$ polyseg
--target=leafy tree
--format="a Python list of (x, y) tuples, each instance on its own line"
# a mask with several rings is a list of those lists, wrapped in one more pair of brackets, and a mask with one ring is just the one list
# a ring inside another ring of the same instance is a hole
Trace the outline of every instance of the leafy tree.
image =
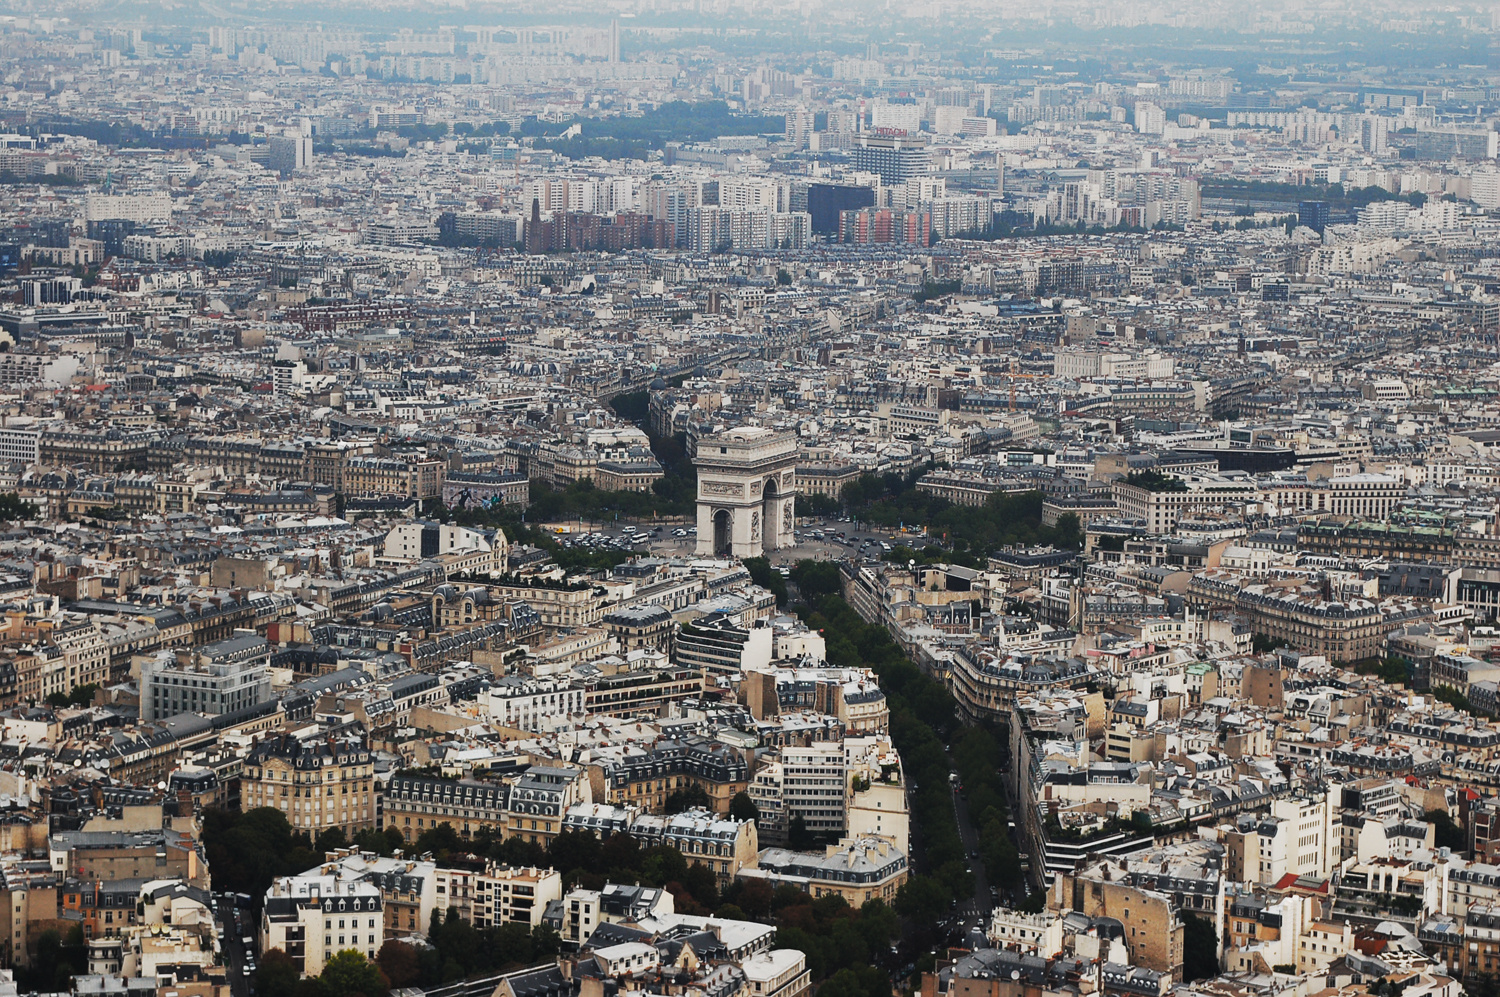
[(843, 507), (839, 500), (820, 493), (798, 494), (797, 501), (797, 511), (798, 515), (817, 517), (835, 516), (841, 512)]
[(1431, 695), (1436, 699), (1465, 712), (1476, 715), (1486, 715), (1484, 711), (1480, 710), (1473, 705), (1464, 694), (1449, 686), (1435, 686), (1430, 691)]
[(741, 790), (730, 800), (729, 815), (737, 820), (758, 821), (758, 808), (747, 792)]
[(420, 854), (429, 853), (438, 857), (447, 857), (450, 853), (467, 851), (467, 845), (460, 835), (450, 824), (444, 823), (427, 830), (418, 836), (415, 845), (415, 853)]
[(435, 916), (427, 936), (432, 947), (417, 950), (421, 987), (431, 988), (443, 983), (528, 965), (555, 955), (559, 951), (560, 941), (555, 932), (543, 926), (530, 930), (525, 923), (514, 922), (487, 929), (479, 929), (458, 918), (456, 910), (450, 908), (445, 916)]
[(1455, 824), (1448, 811), (1439, 809), (1431, 809), (1424, 812), (1423, 819), (1435, 826), (1435, 847), (1446, 847), (1459, 854), (1466, 853), (1468, 846), (1466, 836), (1462, 828)]
[(1166, 475), (1154, 469), (1144, 469), (1132, 472), (1125, 477), (1125, 484), (1137, 486), (1152, 492), (1186, 492), (1188, 488), (1187, 482), (1176, 476)]
[(873, 959), (877, 956), (890, 940), (899, 934), (901, 926), (898, 918), (894, 911), (883, 902), (876, 899), (866, 900), (859, 910), (858, 925)]
[[(532, 118), (522, 122), (521, 135), (534, 137), (536, 147), (553, 149), (570, 158), (597, 156), (607, 159), (635, 158), (643, 159), (654, 149), (662, 149), (667, 141), (704, 141), (724, 135), (748, 135), (784, 131), (785, 116), (761, 116), (732, 113), (724, 101), (675, 101), (658, 106), (644, 115), (578, 119), (554, 123)], [(583, 124), (584, 134), (566, 139), (557, 137), (575, 122)]]
[(81, 926), (73, 924), (65, 938), (57, 929), (47, 929), (38, 936), (34, 953), (29, 966), (15, 968), (17, 987), (25, 991), (66, 992), (71, 991), (73, 978), (86, 972), (86, 951)]
[(641, 858), (641, 849), (634, 838), (624, 833), (617, 833), (610, 836), (601, 846), (600, 863), (602, 868), (611, 879), (620, 880), (621, 876), (615, 875), (616, 870), (625, 871), (638, 869)]
[(841, 590), (840, 574), (837, 564), (827, 561), (801, 560), (793, 567), (790, 576), (803, 600), (809, 604), (814, 604), (824, 596), (838, 594)]
[(300, 975), (291, 957), (282, 949), (274, 948), (264, 952), (254, 975), (255, 987), (258, 997), (294, 997), (297, 991)]
[(784, 269), (779, 268), (775, 276), (776, 282), (779, 286), (789, 286), (793, 283), (793, 279), (789, 272)]
[(48, 706), (55, 708), (63, 708), (67, 707), (84, 708), (92, 705), (99, 686), (93, 683), (76, 686), (68, 693), (54, 692), (48, 695), (44, 701)]
[(538, 960), (555, 957), (561, 949), (561, 939), (557, 932), (548, 925), (542, 924), (532, 930), (531, 939), (533, 958)]
[(1219, 972), (1219, 943), (1216, 929), (1210, 921), (1189, 913), (1184, 913), (1184, 977), (1189, 981), (1216, 977)]
[(648, 884), (661, 886), (671, 882), (681, 882), (686, 879), (688, 871), (687, 859), (676, 849), (669, 846), (659, 845), (642, 850), (639, 871), (641, 879)]
[(400, 989), (416, 985), (420, 978), (421, 966), (416, 948), (408, 943), (395, 939), (391, 939), (384, 942), (376, 957), (376, 962), (388, 981), (391, 989)]
[(39, 509), (35, 504), (21, 499), (16, 492), (0, 493), (0, 520), (9, 522), (21, 520), (36, 519), (39, 515)]
[(389, 983), (378, 965), (369, 961), (362, 953), (354, 949), (343, 949), (329, 959), (319, 977), (329, 997), (383, 997), (390, 989)]
[(740, 908), (753, 920), (766, 921), (770, 916), (774, 892), (769, 883), (761, 879), (736, 879), (725, 889), (723, 897), (724, 901)]
[(930, 544), (949, 551), (937, 559), (978, 565), (990, 551), (1009, 544), (1047, 544), (1072, 547), (1080, 540), (1076, 520), (1045, 528), (1041, 521), (1043, 498), (1041, 492), (991, 495), (982, 506), (961, 506), (917, 489), (917, 482), (929, 467), (921, 467), (908, 474), (866, 474), (845, 485), (840, 495), (844, 505), (858, 520), (891, 530), (904, 526), (926, 526)]
[(912, 296), (917, 303), (924, 303), (931, 300), (960, 292), (962, 288), (962, 280), (942, 281), (926, 281), (922, 288)]
[(260, 807), (238, 815), (216, 810), (205, 811), (203, 818), (203, 840), (215, 888), (245, 893), (254, 898), (262, 898), (274, 878), (302, 872), (318, 864), (322, 858), (306, 835), (294, 833), (284, 814), (274, 808)]
[(1046, 909), (1047, 901), (1047, 894), (1041, 890), (1028, 895), (1016, 908), (1021, 911), (1028, 913), (1041, 913)]
[(588, 872), (600, 869), (601, 844), (594, 833), (587, 831), (563, 831), (553, 838), (548, 849), (550, 865), (569, 877), (573, 872)]
[(397, 849), (404, 849), (406, 844), (405, 839), (397, 828), (389, 827), (383, 830), (371, 829), (361, 830), (355, 834), (352, 844), (364, 851), (369, 851), (384, 856), (389, 856)]
[(611, 407), (620, 418), (641, 425), (649, 416), (649, 391), (643, 390), (621, 394), (614, 397), (609, 403)]
[(670, 814), (682, 813), (687, 810), (702, 808), (712, 809), (712, 801), (702, 786), (696, 783), (689, 784), (669, 794), (664, 803), (664, 812)]
[(1252, 635), (1252, 651), (1256, 654), (1267, 654), (1277, 649), (1291, 646), (1286, 640), (1281, 638), (1273, 638), (1264, 634), (1257, 633)]
[(456, 962), (465, 976), (482, 971), (488, 965), (484, 961), (484, 947), (481, 934), (473, 925), (461, 919), (456, 908), (448, 908), (445, 914), (434, 912), (429, 932), (429, 940), (444, 957), (444, 962)]
[(743, 563), (754, 583), (774, 593), (778, 606), (785, 606), (788, 598), (786, 580), (771, 564), (766, 557), (744, 558)]
[(696, 903), (710, 911), (719, 904), (719, 892), (715, 875), (707, 866), (700, 862), (694, 862), (689, 866), (685, 875), (680, 882)]
[(319, 833), (315, 841), (314, 850), (321, 854), (348, 847), (349, 841), (342, 827), (334, 826)]
[(799, 814), (794, 814), (790, 819), (788, 825), (788, 847), (795, 851), (804, 851), (813, 848), (816, 843), (815, 837), (806, 827), (805, 819)]
[(942, 916), (945, 912), (951, 896), (941, 883), (931, 877), (918, 875), (910, 877), (899, 889), (895, 901), (896, 911), (902, 916), (917, 922), (930, 922)]
[(422, 141), (434, 141), (443, 137), (448, 133), (448, 125), (445, 121), (431, 124), (423, 123), (397, 126), (397, 136)]
[(841, 969), (819, 987), (818, 993), (830, 997), (883, 997), (890, 992), (890, 981), (887, 974), (876, 968), (868, 965), (862, 964)]
[(1410, 663), (1400, 658), (1385, 658), (1373, 657), (1354, 662), (1353, 669), (1360, 674), (1375, 675), (1388, 684), (1401, 684), (1410, 682)]

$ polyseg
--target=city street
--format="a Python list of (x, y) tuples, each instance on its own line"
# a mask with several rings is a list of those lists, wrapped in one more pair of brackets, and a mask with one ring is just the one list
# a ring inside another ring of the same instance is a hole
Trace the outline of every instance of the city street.
[(991, 900), (990, 888), (983, 864), (976, 856), (980, 843), (979, 834), (973, 826), (969, 815), (967, 802), (955, 783), (950, 788), (960, 836), (974, 879), (974, 893), (972, 899), (959, 903), (958, 913), (967, 919), (978, 919), (982, 930), (984, 920), (996, 904)]
[(255, 929), (250, 920), (250, 911), (237, 905), (236, 895), (229, 893), (215, 894), (218, 904), (217, 919), (222, 931), (222, 950), (232, 997), (249, 997), (252, 992), (251, 975), (246, 971), (247, 955), (242, 939), (247, 936), (254, 939)]

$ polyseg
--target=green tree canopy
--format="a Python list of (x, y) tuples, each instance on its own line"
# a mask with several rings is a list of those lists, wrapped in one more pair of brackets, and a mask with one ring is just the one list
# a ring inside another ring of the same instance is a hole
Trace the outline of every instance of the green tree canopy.
[(257, 997), (295, 997), (300, 978), (300, 974), (290, 956), (282, 949), (274, 948), (264, 952), (254, 975)]
[(669, 794), (665, 800), (663, 809), (665, 813), (674, 814), (693, 809), (712, 809), (712, 800), (702, 786), (696, 783), (689, 784)]
[(319, 978), (328, 997), (385, 997), (390, 988), (389, 984), (379, 966), (371, 962), (360, 952), (354, 949), (343, 949), (328, 960)]
[(1220, 972), (1218, 935), (1211, 922), (1190, 913), (1184, 913), (1184, 977), (1189, 981), (1215, 977)]
[(759, 815), (758, 808), (748, 793), (740, 790), (730, 801), (729, 814), (736, 819), (752, 821), (758, 820)]

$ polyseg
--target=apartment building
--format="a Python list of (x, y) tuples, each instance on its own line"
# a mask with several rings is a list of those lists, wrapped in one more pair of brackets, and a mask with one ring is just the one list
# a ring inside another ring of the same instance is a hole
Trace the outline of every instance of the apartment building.
[(1184, 927), (1170, 894), (1133, 885), (1122, 877), (1124, 859), (1101, 862), (1074, 873), (1061, 873), (1054, 880), (1055, 897), (1063, 907), (1078, 911), (1088, 917), (1109, 917), (1120, 921), (1132, 964), (1171, 975), (1175, 979), (1182, 979), (1184, 952)]
[(776, 760), (767, 763), (757, 770), (748, 790), (761, 815), (763, 829), (772, 840), (784, 841), (794, 818), (800, 818), (807, 831), (817, 834), (840, 835), (845, 832), (848, 789), (848, 771), (843, 741), (783, 747)]
[(562, 876), (557, 870), (532, 867), (513, 867), (486, 860), (480, 867), (465, 863), (438, 867), (436, 871), (436, 904), (433, 916), (442, 920), (451, 911), (478, 928), (489, 928), (515, 922), (536, 928), (541, 922), (549, 904), (562, 899)]
[(721, 742), (700, 737), (657, 741), (645, 749), (629, 751), (620, 757), (596, 762), (603, 775), (609, 803), (660, 813), (668, 796), (691, 785), (703, 789), (711, 801), (711, 809), (718, 814), (727, 813), (733, 797), (749, 787), (749, 764), (741, 752)]
[(156, 720), (184, 713), (224, 714), (257, 705), (271, 698), (270, 645), (263, 637), (251, 632), (196, 648), (161, 651), (143, 660), (140, 666), (141, 716), (144, 721)]
[(507, 580), (486, 586), (496, 599), (504, 601), (524, 601), (539, 615), (543, 626), (555, 628), (582, 628), (596, 625), (604, 614), (605, 598), (604, 590), (588, 583), (546, 583), (538, 579)]
[(608, 884), (599, 891), (576, 888), (569, 891), (547, 920), (566, 943), (575, 946), (586, 942), (601, 923), (636, 923), (648, 918), (665, 918), (675, 913), (674, 896), (663, 888), (626, 884)]
[(703, 808), (667, 816), (643, 814), (630, 821), (629, 832), (642, 847), (663, 844), (677, 849), (689, 864), (702, 864), (715, 875), (720, 887), (727, 885), (741, 870), (755, 864), (759, 848), (755, 821), (724, 817)]
[(1184, 478), (1165, 477), (1159, 482), (1153, 479), (1148, 483), (1131, 483), (1127, 478), (1116, 481), (1113, 487), (1114, 501), (1123, 518), (1143, 521), (1148, 531), (1155, 533), (1172, 532), (1185, 512), (1193, 508), (1256, 499), (1258, 490), (1252, 480), (1203, 475), (1191, 475)]
[(355, 949), (373, 961), (386, 937), (382, 892), (372, 883), (360, 881), (340, 881), (337, 877), (304, 875), (276, 879), (265, 896), (258, 941), (262, 950), (279, 949), (287, 954), (302, 978), (318, 976), (333, 955), (346, 949)]
[(810, 990), (810, 973), (807, 967), (805, 954), (796, 949), (773, 949), (744, 959), (740, 965), (747, 984), (747, 997), (804, 997)]
[(480, 831), (503, 831), (506, 825), (510, 786), (506, 784), (398, 774), (392, 777), (383, 794), (382, 821), (384, 827), (397, 829), (411, 843), (424, 832), (441, 825), (449, 826), (465, 838), (471, 838)]
[(263, 806), (281, 810), (293, 828), (314, 835), (336, 826), (350, 834), (377, 826), (373, 758), (362, 738), (345, 735), (302, 739), (285, 734), (258, 744), (247, 757), (241, 777), (242, 807), (247, 810)]
[(677, 665), (711, 674), (730, 674), (765, 668), (771, 660), (774, 635), (769, 627), (739, 626), (722, 616), (709, 616), (683, 627), (676, 637), (674, 660)]
[(887, 839), (874, 837), (850, 837), (828, 846), (822, 852), (797, 852), (776, 848), (761, 851), (756, 867), (740, 870), (740, 878), (760, 878), (773, 886), (790, 885), (817, 898), (830, 895), (841, 896), (852, 908), (877, 898), (889, 904), (909, 877), (907, 855)]
[(1242, 815), (1235, 830), (1225, 834), (1226, 866), (1232, 879), (1273, 886), (1288, 875), (1321, 880), (1338, 861), (1339, 840), (1333, 820), (1335, 806), (1325, 795), (1274, 800), (1270, 803), (1270, 813), (1262, 816)]
[(661, 716), (669, 704), (701, 696), (705, 685), (703, 673), (683, 668), (663, 667), (628, 670), (584, 683), (584, 710), (591, 715), (618, 716)]
[(394, 495), (421, 501), (441, 497), (447, 465), (441, 460), (417, 460), (409, 461), (369, 456), (348, 457), (343, 466), (343, 490), (349, 495)]
[(69, 424), (43, 429), (38, 446), (38, 462), (61, 467), (84, 465), (96, 473), (120, 470), (126, 466), (144, 458), (158, 434), (151, 430), (130, 430), (112, 427), (104, 428), (85, 428)]
[(561, 831), (564, 818), (569, 808), (577, 804), (593, 802), (590, 784), (585, 771), (579, 768), (534, 765), (523, 773), (510, 789), (505, 837), (515, 836), (529, 842), (546, 845)]
[(571, 682), (518, 675), (510, 675), (493, 680), (485, 698), (485, 708), (490, 722), (498, 726), (530, 731), (547, 730), (584, 714), (585, 692), (583, 686)]

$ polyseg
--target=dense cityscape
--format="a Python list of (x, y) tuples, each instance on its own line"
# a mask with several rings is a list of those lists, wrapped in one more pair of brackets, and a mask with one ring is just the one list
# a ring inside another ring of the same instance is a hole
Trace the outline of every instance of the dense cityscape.
[(1498, 997), (1500, 950), (1500, 11), (1494, 3), (856, 2), (729, 0), (415, 4), (17, 0), (0, 16), (0, 997)]

